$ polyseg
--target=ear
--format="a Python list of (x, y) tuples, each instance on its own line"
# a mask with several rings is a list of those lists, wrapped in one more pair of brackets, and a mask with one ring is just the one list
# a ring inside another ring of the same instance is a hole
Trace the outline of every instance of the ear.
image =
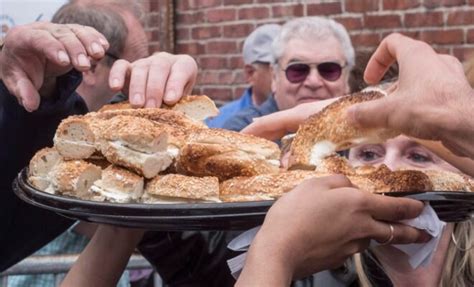
[(244, 73), (246, 82), (249, 83), (252, 81), (252, 78), (255, 72), (255, 68), (251, 65), (246, 64), (244, 67)]
[(89, 86), (92, 86), (96, 84), (96, 78), (93, 71), (92, 70), (88, 70), (88, 71), (83, 72), (83, 78), (82, 82), (85, 84)]

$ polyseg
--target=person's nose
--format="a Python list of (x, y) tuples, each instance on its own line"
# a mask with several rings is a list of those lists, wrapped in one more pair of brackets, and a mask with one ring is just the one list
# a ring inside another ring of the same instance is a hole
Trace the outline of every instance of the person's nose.
[(400, 168), (404, 165), (400, 157), (395, 154), (387, 153), (385, 156), (384, 160), (382, 163), (386, 165), (389, 169), (394, 170), (396, 170)]
[(312, 67), (309, 74), (305, 80), (304, 85), (310, 88), (314, 89), (318, 88), (323, 85), (323, 79), (319, 73), (318, 72), (316, 68)]

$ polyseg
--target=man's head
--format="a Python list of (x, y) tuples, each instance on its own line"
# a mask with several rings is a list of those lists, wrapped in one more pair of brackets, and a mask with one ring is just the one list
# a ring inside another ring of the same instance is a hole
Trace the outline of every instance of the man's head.
[(53, 17), (52, 22), (63, 24), (78, 24), (92, 27), (104, 35), (108, 41), (110, 45), (105, 57), (101, 61), (91, 63), (91, 69), (83, 74), (83, 81), (77, 90), (83, 98), (88, 106), (89, 110), (95, 110), (108, 103), (115, 93), (109, 89), (108, 82), (108, 78), (111, 66), (116, 59), (123, 57), (128, 31), (123, 19), (119, 14), (103, 6), (90, 4), (86, 5), (78, 4), (66, 4), (59, 9)]
[(248, 36), (244, 42), (243, 48), (244, 70), (247, 83), (249, 83), (252, 88), (252, 95), (254, 103), (258, 105), (265, 101), (265, 100), (271, 91), (271, 70), (270, 65), (273, 61), (273, 57), (271, 47), (272, 42), (280, 32), (281, 26), (276, 24), (268, 24), (260, 26), (256, 29)]
[[(128, 32), (125, 45), (125, 49), (123, 53), (122, 58), (128, 61), (132, 62), (145, 57), (149, 56), (148, 45), (148, 38), (144, 29), (143, 22), (145, 15), (142, 4), (138, 1), (132, 0), (103, 0), (99, 1), (93, 0), (70, 0), (70, 3), (84, 5), (100, 5), (119, 13), (126, 25)], [(101, 4), (94, 4), (99, 2)]]
[(331, 98), (341, 96), (349, 92), (348, 78), (355, 61), (354, 51), (348, 33), (342, 25), (330, 19), (319, 17), (305, 17), (292, 20), (284, 24), (280, 33), (273, 43), (272, 48), (275, 61), (273, 68), (272, 88), (275, 93), (275, 99), (280, 110), (291, 108), (301, 103)]

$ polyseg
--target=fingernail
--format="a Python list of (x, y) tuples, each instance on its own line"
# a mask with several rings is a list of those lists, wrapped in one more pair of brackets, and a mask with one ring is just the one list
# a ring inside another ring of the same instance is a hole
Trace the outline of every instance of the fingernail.
[(153, 108), (157, 107), (156, 106), (156, 100), (153, 98), (149, 99), (148, 98), (146, 105), (146, 107)]
[(70, 62), (70, 61), (69, 57), (65, 51), (61, 50), (59, 50), (57, 55), (58, 57), (59, 62), (62, 64), (69, 64)]
[(132, 102), (135, 104), (139, 104), (143, 102), (142, 101), (141, 94), (139, 93), (135, 93), (132, 98)]
[(98, 43), (94, 42), (91, 45), (91, 50), (93, 54), (99, 54), (103, 53), (103, 49)]
[(90, 67), (90, 63), (87, 57), (83, 54), (79, 54), (78, 58), (77, 59), (79, 66), (84, 67)]
[(417, 242), (418, 243), (425, 243), (429, 242), (432, 238), (429, 234), (425, 232), (421, 232), (421, 234), (418, 239)]
[(165, 97), (166, 99), (166, 101), (171, 101), (171, 102), (176, 100), (176, 92), (174, 90), (170, 90), (170, 92), (169, 90)]
[(112, 86), (110, 87), (115, 88), (116, 88), (120, 87), (120, 83), (119, 79), (115, 78), (112, 80)]
[(101, 38), (99, 38), (99, 42), (104, 46), (108, 46), (109, 45), (107, 41), (105, 39)]

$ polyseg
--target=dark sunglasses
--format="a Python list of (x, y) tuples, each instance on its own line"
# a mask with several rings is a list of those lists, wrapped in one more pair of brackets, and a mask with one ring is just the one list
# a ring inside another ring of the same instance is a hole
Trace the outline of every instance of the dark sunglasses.
[(297, 63), (293, 63), (289, 65), (284, 69), (286, 77), (290, 83), (300, 83), (304, 81), (310, 73), (312, 67), (315, 66), (320, 76), (324, 79), (328, 81), (335, 81), (339, 79), (342, 73), (343, 66), (338, 63), (334, 62), (324, 62), (319, 64)]

